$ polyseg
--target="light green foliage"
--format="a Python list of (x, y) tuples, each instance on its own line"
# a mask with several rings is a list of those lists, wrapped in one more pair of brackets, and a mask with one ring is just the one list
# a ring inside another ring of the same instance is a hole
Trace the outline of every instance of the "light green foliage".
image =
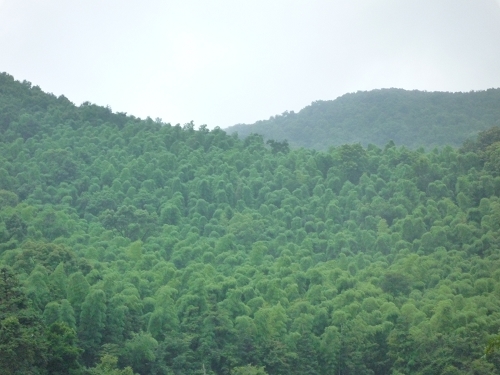
[(66, 324), (69, 328), (75, 329), (76, 327), (75, 313), (73, 308), (68, 300), (65, 299), (61, 301), (61, 306), (59, 312), (59, 318), (61, 322)]
[(244, 366), (238, 367), (233, 368), (232, 372), (230, 372), (234, 375), (266, 375), (268, 374), (264, 371), (264, 367), (259, 367), (248, 365)]
[(175, 311), (175, 303), (173, 298), (177, 292), (176, 290), (167, 286), (164, 286), (157, 291), (156, 298), (156, 305), (152, 313), (149, 318), (148, 327), (148, 332), (154, 337), (158, 339), (163, 338), (163, 339), (173, 332), (177, 331), (179, 323), (179, 321)]
[(68, 299), (72, 306), (79, 311), (81, 305), (84, 301), (90, 289), (90, 285), (81, 272), (77, 272), (70, 275), (68, 279)]
[(18, 204), (18, 198), (16, 194), (14, 192), (2, 189), (1, 191), (0, 189), (0, 208), (9, 207), (7, 206), (14, 207)]
[(56, 298), (65, 299), (67, 295), (67, 282), (68, 282), (64, 267), (64, 263), (62, 261), (49, 276), (48, 279), (48, 285), (50, 289), (52, 295), (58, 297)]
[(90, 368), (90, 374), (93, 375), (134, 375), (133, 370), (129, 367), (122, 370), (117, 368), (118, 359), (114, 356), (109, 355), (105, 355), (100, 359), (100, 363), (94, 368)]
[(137, 262), (141, 259), (142, 255), (142, 241), (136, 241), (132, 243), (131, 243), (127, 250), (127, 254), (131, 261)]
[(151, 366), (154, 362), (156, 358), (156, 354), (155, 353), (159, 343), (149, 334), (140, 333), (135, 335), (125, 343), (124, 351), (122, 355), (123, 360), (121, 361), (130, 366), (133, 370), (141, 374), (151, 372)]
[(60, 318), (60, 308), (61, 308), (59, 303), (55, 301), (52, 301), (47, 304), (43, 312), (43, 320), (46, 326), (50, 326), (53, 323), (57, 322)]
[(45, 268), (39, 265), (37, 265), (30, 275), (26, 282), (27, 296), (32, 300), (34, 305), (39, 311), (43, 311), (43, 309), (50, 299), (50, 293), (49, 289), (47, 285), (48, 278), (47, 277)]
[(263, 340), (280, 338), (284, 335), (286, 331), (287, 321), (288, 320), (284, 309), (280, 303), (272, 307), (259, 309), (255, 314), (255, 321), (257, 329), (257, 336)]

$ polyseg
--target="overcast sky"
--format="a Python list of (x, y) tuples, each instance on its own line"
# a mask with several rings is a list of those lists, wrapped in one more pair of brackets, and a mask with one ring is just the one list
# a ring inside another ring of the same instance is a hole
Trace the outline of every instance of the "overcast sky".
[(192, 120), (198, 125), (226, 127), (238, 123), (252, 123), (289, 110), (298, 111), (315, 100), (330, 100), (349, 92), (392, 87), (433, 91), (466, 91), (500, 87), (500, 0), (259, 0), (238, 1), (184, 0), (0, 0), (0, 69), (20, 80), (27, 80), (58, 96), (62, 94), (79, 106), (84, 101), (110, 106), (115, 112), (124, 112), (140, 117), (162, 118), (164, 122), (183, 124)]

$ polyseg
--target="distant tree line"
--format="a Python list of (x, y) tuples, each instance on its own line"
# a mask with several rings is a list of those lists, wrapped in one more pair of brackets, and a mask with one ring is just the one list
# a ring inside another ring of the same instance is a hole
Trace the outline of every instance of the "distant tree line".
[(303, 147), (326, 151), (332, 146), (360, 143), (366, 147), (371, 144), (383, 147), (391, 140), (400, 145), (415, 149), (423, 147), (427, 150), (448, 145), (459, 147), (465, 140), (473, 140), (479, 132), (500, 124), (500, 89), (462, 93), (410, 91), (399, 89), (383, 89), (347, 94), (331, 101), (317, 101), (297, 112), (287, 112), (249, 125), (239, 124), (225, 129), (230, 134), (237, 132), (242, 139), (253, 133), (263, 134), (265, 140), (289, 141), (292, 148)]

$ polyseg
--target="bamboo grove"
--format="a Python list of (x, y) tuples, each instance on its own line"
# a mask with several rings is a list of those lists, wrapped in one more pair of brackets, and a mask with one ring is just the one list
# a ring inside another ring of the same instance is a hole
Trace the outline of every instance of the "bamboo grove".
[(383, 147), (346, 144), (322, 152), (306, 149), (290, 149), (285, 142), (266, 142), (255, 133), (242, 140), (217, 128), (173, 125), (150, 119), (143, 120), (88, 103), (78, 106), (4, 74), (0, 75), (0, 368), (1, 374), (271, 374), (368, 374), (500, 374), (500, 356), (493, 349), (484, 354), (489, 341), (497, 339), (500, 327), (500, 128), (491, 128), (458, 149), (446, 146), (428, 152), (388, 144)]

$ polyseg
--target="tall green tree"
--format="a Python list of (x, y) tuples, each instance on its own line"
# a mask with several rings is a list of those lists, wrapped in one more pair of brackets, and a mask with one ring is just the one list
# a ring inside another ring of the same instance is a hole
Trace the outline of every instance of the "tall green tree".
[(82, 305), (81, 310), (78, 335), (81, 346), (84, 350), (82, 358), (85, 365), (89, 366), (95, 363), (99, 350), (106, 319), (106, 296), (102, 290), (91, 290)]

